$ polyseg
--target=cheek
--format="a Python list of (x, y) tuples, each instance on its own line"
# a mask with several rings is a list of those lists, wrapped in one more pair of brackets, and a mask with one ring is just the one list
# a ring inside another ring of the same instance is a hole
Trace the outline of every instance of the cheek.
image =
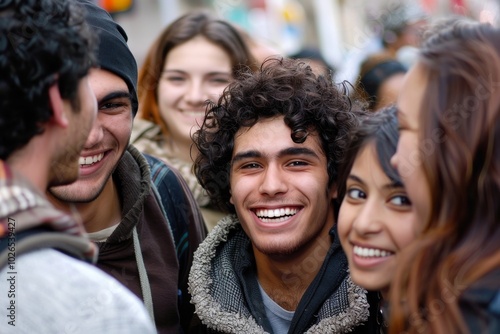
[[(396, 158), (394, 160), (397, 170), (403, 181), (406, 185), (410, 187), (410, 184), (414, 181), (415, 175), (417, 171), (421, 166), (419, 152), (418, 147), (410, 134), (406, 135), (401, 135), (397, 148), (396, 154)], [(412, 191), (409, 188), (408, 191)]]
[(183, 88), (178, 86), (172, 85), (164, 81), (163, 81), (158, 85), (157, 95), (159, 107), (161, 112), (164, 112), (166, 108), (170, 108), (179, 98), (183, 96), (184, 92)]
[(223, 91), (226, 86), (227, 85), (216, 85), (212, 86), (209, 86), (207, 90), (207, 93), (209, 97), (209, 99), (213, 101), (213, 102), (217, 102)]
[(249, 186), (248, 182), (241, 182), (241, 179), (237, 176), (231, 176), (230, 187), (231, 195), (230, 199), (230, 203), (234, 205), (235, 206), (237, 206), (248, 191), (244, 188), (251, 188), (251, 186)]
[(405, 215), (395, 214), (389, 221), (396, 223), (389, 226), (392, 237), (396, 242), (396, 245), (399, 250), (401, 250), (408, 246), (415, 238), (417, 234), (416, 217), (413, 213), (408, 213)]
[(111, 116), (112, 120), (113, 127), (108, 130), (113, 133), (119, 142), (124, 146), (128, 144), (132, 130), (132, 117), (131, 113), (127, 115), (126, 114), (120, 115), (120, 120), (116, 115), (114, 119), (112, 118), (115, 116)]

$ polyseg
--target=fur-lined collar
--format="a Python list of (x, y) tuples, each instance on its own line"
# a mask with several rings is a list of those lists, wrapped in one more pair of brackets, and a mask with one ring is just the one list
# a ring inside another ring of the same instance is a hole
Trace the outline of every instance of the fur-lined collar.
[[(221, 220), (196, 251), (189, 278), (189, 289), (192, 296), (192, 302), (196, 307), (196, 312), (202, 323), (212, 330), (228, 333), (265, 333), (264, 329), (259, 325), (247, 307), (238, 278), (231, 263), (244, 254), (243, 248), (246, 243), (244, 238), (248, 239), (244, 233), (236, 216), (230, 215)], [(340, 285), (337, 291), (325, 300), (320, 310), (316, 313), (320, 320), (308, 329), (306, 333), (347, 333), (367, 321), (369, 316), (369, 306), (366, 295), (366, 291), (352, 282), (348, 274)], [(339, 297), (347, 298), (349, 306), (333, 315), (331, 310), (339, 307)]]

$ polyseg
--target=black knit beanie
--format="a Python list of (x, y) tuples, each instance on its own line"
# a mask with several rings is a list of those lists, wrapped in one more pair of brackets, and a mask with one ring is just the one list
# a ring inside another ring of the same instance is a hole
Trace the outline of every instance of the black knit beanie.
[(132, 108), (133, 116), (136, 115), (138, 107), (137, 92), (136, 88), (137, 84), (137, 64), (135, 59), (127, 44), (128, 37), (122, 27), (114, 21), (109, 13), (89, 0), (78, 0), (86, 10), (86, 20), (92, 30), (97, 32), (99, 39), (98, 58), (98, 64), (101, 68), (109, 71), (121, 77), (126, 83), (132, 98)]

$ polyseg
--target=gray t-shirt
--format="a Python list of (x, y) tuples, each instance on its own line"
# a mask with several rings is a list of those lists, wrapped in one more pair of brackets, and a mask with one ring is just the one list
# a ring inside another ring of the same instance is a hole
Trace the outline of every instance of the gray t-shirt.
[(274, 333), (278, 334), (283, 333), (287, 333), (290, 327), (292, 319), (294, 315), (294, 311), (288, 311), (284, 309), (271, 299), (267, 294), (259, 283), (259, 287), (263, 298), (263, 302), (265, 307), (266, 315), (270, 323)]
[(156, 333), (155, 327), (142, 302), (119, 282), (96, 267), (52, 249), (43, 249), (24, 254), (15, 259), (15, 267), (4, 267), (0, 272), (0, 333), (5, 334), (59, 333), (64, 334), (102, 333), (110, 334), (117, 333)]

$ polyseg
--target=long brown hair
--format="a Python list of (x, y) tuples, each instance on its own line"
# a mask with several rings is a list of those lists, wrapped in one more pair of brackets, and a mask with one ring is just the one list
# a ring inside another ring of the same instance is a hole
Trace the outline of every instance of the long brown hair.
[(421, 131), (421, 144), (420, 151), (423, 170), (431, 191), (431, 210), (429, 221), (423, 222), (422, 233), (418, 239), (402, 253), (403, 257), (391, 287), (391, 333), (468, 333), (467, 327), (460, 311), (459, 298), (465, 290), (478, 284), (478, 280), (493, 270), (500, 268), (500, 203), (500, 78), (500, 30), (488, 25), (461, 19), (454, 19), (439, 23), (422, 46), (419, 62), (427, 73), (428, 79), (420, 113)]
[(222, 48), (227, 53), (231, 60), (233, 78), (243, 67), (249, 67), (255, 69), (255, 62), (248, 47), (243, 38), (236, 28), (229, 23), (216, 17), (206, 10), (197, 10), (188, 13), (178, 18), (163, 30), (149, 50), (139, 73), (138, 84), (139, 112), (139, 117), (153, 122), (160, 125), (165, 133), (167, 132), (166, 126), (163, 121), (160, 115), (158, 105), (158, 93), (157, 88), (163, 69), (166, 57), (172, 49), (198, 36), (202, 36), (211, 42)]

